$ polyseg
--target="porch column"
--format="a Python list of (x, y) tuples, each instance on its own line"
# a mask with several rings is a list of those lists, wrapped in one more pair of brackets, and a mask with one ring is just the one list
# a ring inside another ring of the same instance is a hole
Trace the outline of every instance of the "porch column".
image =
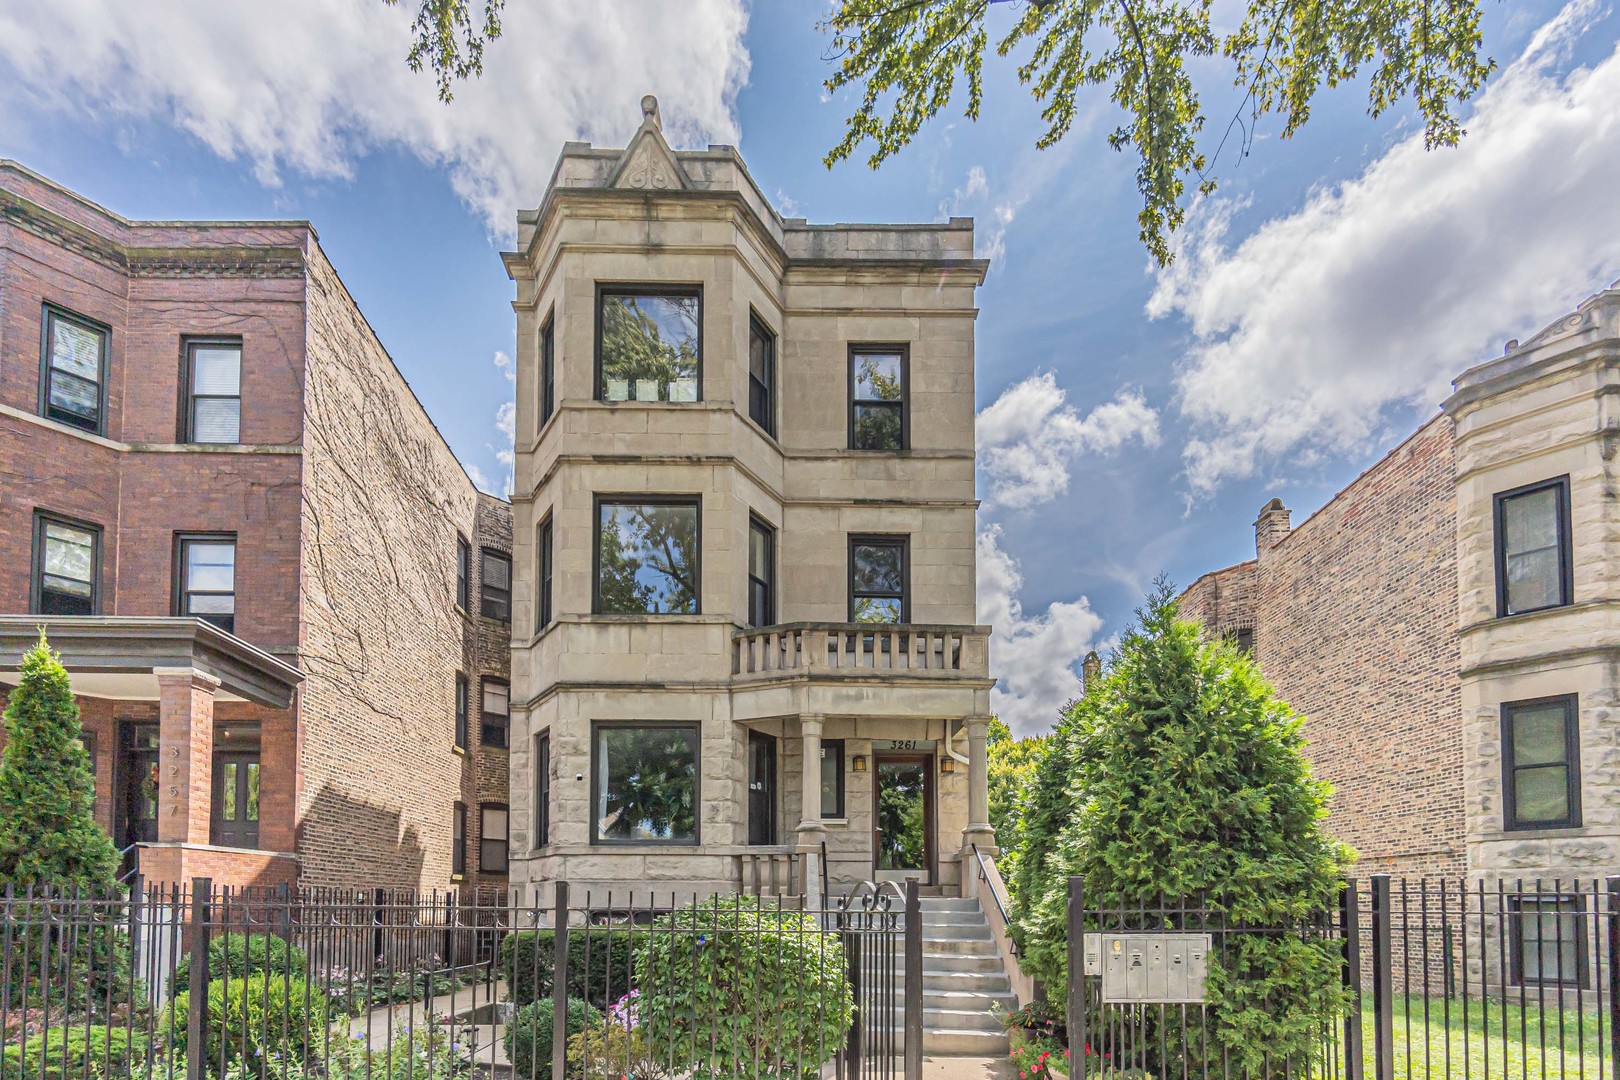
[(215, 692), (221, 681), (194, 668), (158, 668), (153, 670), (160, 688), (160, 715), (158, 781), (158, 841), (205, 845), (209, 843), (212, 788), (213, 718)]
[(963, 834), (963, 850), (967, 851), (973, 843), (986, 855), (996, 854), (994, 831), (989, 819), (987, 747), (989, 716), (970, 716), (965, 719), (968, 738), (969, 778), (968, 822)]
[(800, 717), (802, 746), (801, 807), (797, 836), (798, 851), (805, 875), (804, 893), (813, 903), (821, 900), (821, 846), (826, 834), (821, 818), (820, 776), (823, 723), (824, 717), (818, 714), (805, 714)]

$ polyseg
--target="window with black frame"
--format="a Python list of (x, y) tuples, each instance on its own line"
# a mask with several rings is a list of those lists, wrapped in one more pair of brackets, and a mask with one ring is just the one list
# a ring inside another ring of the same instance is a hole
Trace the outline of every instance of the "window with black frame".
[(91, 615), (99, 613), (99, 562), (101, 531), (98, 527), (37, 513), (35, 523), (33, 589), (35, 614), (54, 615)]
[(1572, 562), (1568, 477), (1563, 477), (1504, 492), (1494, 496), (1498, 616), (1503, 617), (1572, 604)]
[(593, 843), (696, 844), (698, 837), (699, 782), (698, 777), (699, 728), (694, 724), (613, 724), (598, 725), (594, 733), (592, 789), (593, 815)]
[(1546, 986), (1588, 989), (1588, 943), (1584, 905), (1580, 896), (1566, 894), (1549, 896), (1509, 896), (1511, 949), (1510, 976), (1513, 984), (1523, 986)]
[(700, 503), (695, 499), (653, 499), (645, 498), (631, 499), (598, 499), (597, 550), (594, 609), (599, 614), (699, 614), (700, 542)]
[(178, 614), (203, 619), (230, 633), (234, 633), (235, 600), (234, 575), (236, 560), (236, 539), (228, 535), (183, 535), (178, 538)]
[(749, 367), (749, 417), (768, 433), (774, 436), (776, 368), (776, 337), (757, 316), (750, 316)]
[(908, 580), (908, 538), (889, 536), (856, 536), (849, 539), (850, 595), (850, 621), (860, 623), (891, 624), (909, 621)]
[(845, 776), (844, 770), (845, 758), (845, 743), (843, 739), (824, 740), (821, 744), (820, 778), (821, 804), (820, 814), (823, 819), (844, 819), (846, 815)]
[(104, 393), (109, 335), (106, 327), (57, 308), (47, 306), (44, 310), (43, 349), (41, 372), (41, 411), (45, 417), (97, 434), (104, 431)]
[(482, 873), (503, 874), (508, 873), (509, 809), (506, 804), (485, 803), (480, 806), (480, 855), (479, 868)]
[(536, 630), (543, 629), (553, 621), (553, 553), (554, 533), (552, 516), (548, 513), (542, 521), (537, 532), (537, 554), (538, 560), (537, 589), (538, 597)]
[(511, 603), (512, 581), (510, 556), (483, 548), (481, 552), (480, 579), (480, 612), (483, 617), (509, 623), (511, 619)]
[(850, 447), (857, 450), (898, 452), (906, 448), (907, 441), (906, 390), (908, 351), (905, 347), (885, 346), (852, 346), (849, 353)]
[(453, 805), (452, 875), (458, 879), (466, 874), (467, 856), (467, 806), (458, 800)]
[(458, 749), (463, 750), (467, 749), (470, 729), (470, 683), (465, 674), (457, 673), (455, 680), (454, 746)]
[(543, 428), (555, 411), (555, 347), (554, 316), (548, 316), (540, 332), (540, 410), (539, 427)]
[(535, 826), (535, 847), (542, 847), (549, 844), (551, 780), (551, 763), (549, 731), (541, 733), (535, 737), (535, 757), (534, 766), (536, 787), (535, 800), (536, 815)]
[(700, 399), (701, 359), (701, 290), (693, 287), (614, 286), (599, 288), (597, 317), (598, 399), (607, 402), (695, 402)]
[(470, 611), (470, 587), (472, 566), (471, 561), (471, 548), (469, 542), (458, 534), (456, 541), (456, 583), (455, 604), (463, 611)]
[(241, 367), (242, 345), (238, 342), (191, 341), (186, 348), (187, 409), (186, 422), (186, 441), (198, 444), (235, 444), (240, 442), (241, 396)]
[(509, 685), (503, 680), (486, 678), (481, 681), (481, 743), (485, 746), (503, 748), (508, 747), (509, 729)]
[(772, 625), (775, 621), (775, 529), (756, 517), (750, 516), (748, 580), (749, 584), (748, 609), (749, 625), (755, 627)]
[(1502, 709), (1503, 767), (1505, 826), (1509, 830), (1572, 827), (1581, 825), (1578, 717), (1578, 699), (1575, 694), (1503, 704)]

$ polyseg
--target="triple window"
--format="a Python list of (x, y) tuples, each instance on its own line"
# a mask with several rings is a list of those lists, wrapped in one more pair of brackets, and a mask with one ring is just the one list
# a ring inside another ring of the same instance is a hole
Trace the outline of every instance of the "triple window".
[(905, 345), (890, 346), (855, 345), (849, 351), (849, 447), (856, 450), (899, 452), (907, 448), (909, 436), (907, 380), (909, 365), (909, 350)]
[(479, 609), (483, 617), (509, 623), (511, 619), (511, 558), (503, 553), (482, 549), (481, 554), (480, 577), (481, 604)]
[(241, 390), (241, 343), (233, 341), (191, 341), (186, 346), (186, 395), (185, 440), (192, 443), (207, 444), (235, 444), (240, 442)]
[(36, 512), (34, 537), (33, 610), (36, 615), (93, 615), (99, 613), (99, 562), (101, 531), (98, 527)]
[(48, 305), (44, 312), (40, 411), (48, 418), (97, 434), (103, 434), (107, 353), (109, 335), (107, 327)]
[(597, 498), (596, 559), (593, 611), (599, 614), (697, 614), (700, 610), (700, 504), (698, 499), (641, 497), (635, 499)]
[(236, 558), (236, 539), (234, 535), (182, 535), (178, 538), (176, 608), (179, 615), (201, 618), (228, 632), (234, 633), (235, 600), (234, 577)]
[(696, 402), (700, 397), (702, 346), (702, 304), (700, 287), (598, 286), (597, 301), (596, 349), (597, 357), (597, 398), (609, 402)]
[(605, 723), (596, 725), (593, 734), (592, 808), (592, 843), (671, 844), (697, 844), (699, 792), (698, 771), (699, 726), (692, 723)]
[(1567, 476), (1497, 494), (1494, 499), (1496, 576), (1498, 617), (1502, 617), (1567, 605), (1573, 602), (1569, 480)]
[(486, 678), (481, 681), (481, 743), (486, 746), (504, 748), (508, 746), (509, 720), (509, 685), (503, 680)]
[(1503, 704), (1502, 709), (1502, 744), (1505, 827), (1510, 830), (1577, 827), (1581, 824), (1580, 783), (1578, 748), (1578, 700), (1575, 694)]
[(888, 624), (910, 622), (909, 589), (909, 538), (902, 536), (851, 536), (849, 543), (849, 617), (852, 622)]

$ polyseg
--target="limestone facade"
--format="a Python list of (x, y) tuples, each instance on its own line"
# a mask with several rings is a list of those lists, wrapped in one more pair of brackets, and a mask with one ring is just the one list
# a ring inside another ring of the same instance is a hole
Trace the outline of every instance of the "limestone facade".
[[(513, 630), (512, 883), (545, 900), (560, 877), (582, 890), (731, 890), (775, 879), (784, 890), (818, 892), (823, 841), (832, 888), (874, 876), (874, 777), (882, 757), (911, 742), (930, 779), (928, 882), (954, 888), (965, 843), (990, 844), (983, 787), (983, 740), (988, 709), (987, 628), (974, 625), (974, 292), (987, 267), (973, 256), (973, 224), (814, 226), (776, 214), (731, 147), (672, 152), (650, 99), (642, 126), (625, 150), (566, 144), (540, 208), (519, 215), (518, 249), (504, 256), (517, 290), (517, 403), (513, 546), (516, 568)], [(698, 819), (685, 842), (627, 843), (603, 834), (601, 733), (621, 724), (693, 725)], [(603, 503), (654, 497), (697, 507), (692, 599), (677, 613), (609, 613), (599, 594)], [(699, 369), (678, 386), (616, 380), (600, 370), (605, 298), (628, 288), (695, 296)], [(855, 356), (867, 345), (903, 359), (902, 443), (886, 449), (852, 449)], [(852, 537), (904, 544), (905, 609), (898, 624), (853, 626)], [(803, 784), (804, 761), (819, 762), (841, 740), (844, 805), (838, 817), (822, 814), (820, 783)], [(751, 617), (751, 571), (764, 571), (772, 598), (764, 622)], [(771, 530), (769, 569), (750, 557), (751, 522)], [(754, 339), (768, 340), (767, 394), (750, 377)], [(774, 778), (750, 766), (751, 744), (774, 750)], [(539, 610), (544, 580), (549, 580), (550, 611)]]

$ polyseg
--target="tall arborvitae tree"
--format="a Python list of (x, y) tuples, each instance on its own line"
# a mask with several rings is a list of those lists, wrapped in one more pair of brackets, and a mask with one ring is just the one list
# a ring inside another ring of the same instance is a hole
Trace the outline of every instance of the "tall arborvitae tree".
[(94, 780), (88, 756), (82, 744), (79, 709), (70, 689), (68, 674), (41, 634), (40, 642), (23, 659), (20, 682), (10, 696), (4, 715), (7, 740), (0, 762), (0, 885), (77, 888), (92, 893), (109, 893), (116, 887), (117, 853), (108, 835), (93, 820)]
[[(1072, 707), (1060, 732), (1073, 741), (1055, 849), (1044, 861), (1024, 916), (1027, 967), (1058, 1001), (1066, 984), (1066, 888), (1071, 874), (1083, 878), (1087, 908), (1152, 906), (1203, 897), (1217, 928), (1234, 930), (1211, 958), (1205, 1019), (1192, 1034), (1166, 1033), (1168, 1051), (1254, 1070), (1291, 1055), (1298, 1061), (1316, 1052), (1325, 1025), (1345, 1008), (1336, 941), (1278, 929), (1296, 929), (1333, 908), (1352, 855), (1323, 831), (1330, 788), (1313, 777), (1303, 752), (1302, 719), (1277, 697), (1254, 663), (1227, 641), (1205, 641), (1196, 623), (1178, 619), (1169, 587), (1160, 582), (1097, 687)], [(1161, 1065), (1179, 1072), (1177, 1060)]]

